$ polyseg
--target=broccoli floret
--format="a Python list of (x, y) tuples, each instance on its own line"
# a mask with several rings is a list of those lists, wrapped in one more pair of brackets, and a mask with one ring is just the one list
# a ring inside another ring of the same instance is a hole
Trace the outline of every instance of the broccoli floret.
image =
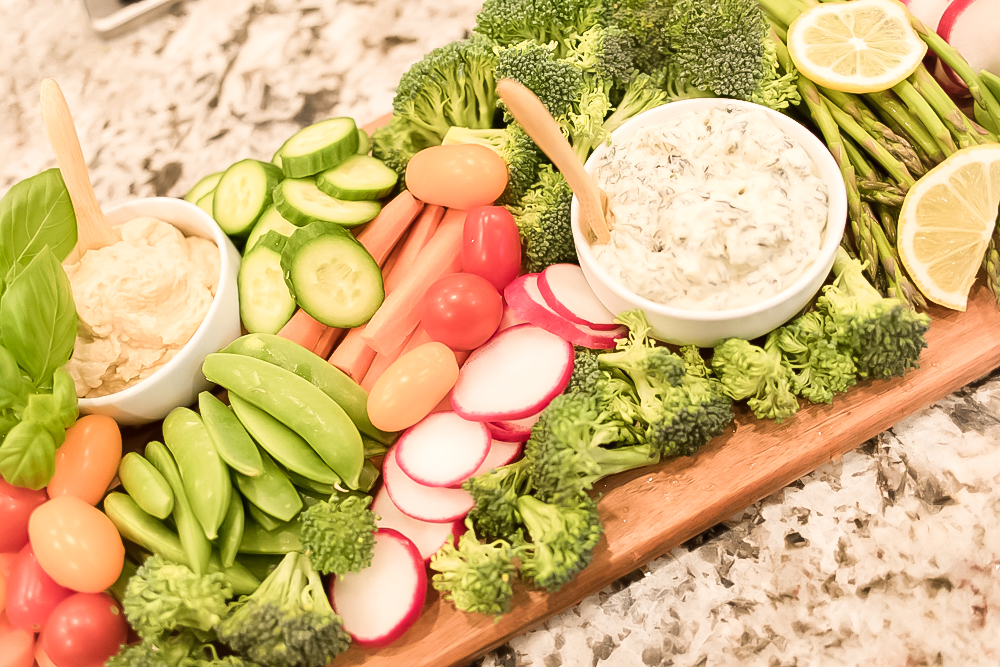
[(596, 501), (584, 495), (570, 501), (558, 504), (549, 504), (531, 496), (522, 496), (518, 501), (519, 510), (524, 518), (530, 542), (520, 539), (514, 544), (522, 560), (522, 574), (536, 585), (549, 591), (555, 591), (570, 581), (592, 561), (593, 553), (603, 531), (598, 515)]
[(317, 571), (326, 574), (331, 573), (340, 577), (349, 572), (358, 572), (371, 565), (374, 548), (374, 533), (377, 528), (375, 515), (369, 508), (373, 498), (362, 494), (336, 494), (327, 501), (322, 501), (314, 504), (301, 513), (301, 543)]
[(563, 262), (578, 263), (570, 222), (570, 206), (572, 198), (572, 191), (561, 173), (555, 171), (551, 165), (543, 164), (539, 169), (537, 182), (528, 190), (517, 205), (508, 207), (518, 227), (523, 247), (523, 267), (526, 272), (539, 272), (550, 265)]
[(123, 606), (128, 621), (142, 638), (159, 640), (178, 628), (188, 628), (207, 633), (228, 614), (227, 602), (234, 594), (225, 574), (218, 572), (199, 576), (185, 565), (170, 562), (155, 554), (147, 559), (128, 582), (124, 595)]
[(497, 152), (507, 165), (508, 171), (508, 183), (503, 193), (496, 202), (501, 205), (517, 203), (537, 180), (539, 167), (543, 160), (543, 153), (518, 123), (513, 122), (503, 129), (476, 129), (457, 127), (452, 127), (444, 137), (443, 144), (478, 144), (486, 146)]
[(750, 96), (749, 101), (777, 110), (785, 109), (790, 105), (797, 105), (802, 101), (797, 86), (798, 73), (794, 68), (788, 72), (781, 72), (777, 55), (777, 46), (772, 35), (765, 42), (765, 55), (763, 63), (763, 75), (759, 77), (754, 91)]
[(609, 376), (599, 367), (599, 354), (595, 350), (580, 346), (575, 346), (573, 371), (569, 381), (563, 393), (582, 393), (599, 394), (604, 392), (603, 385), (607, 381)]
[(510, 611), (510, 604), (513, 593), (513, 583), (518, 573), (514, 563), (515, 551), (506, 540), (498, 540), (488, 543), (481, 543), (477, 537), (471, 521), (466, 520), (467, 531), (459, 538), (457, 549), (452, 535), (431, 559), (430, 568), (436, 571), (432, 578), (432, 587), (445, 593), (445, 599), (450, 600), (459, 610), (493, 615), (497, 617)]
[(604, 122), (604, 130), (609, 134), (615, 130), (632, 117), (642, 112), (662, 105), (671, 100), (666, 91), (657, 87), (649, 75), (642, 73), (636, 73), (628, 81), (623, 97), (611, 114)]
[(407, 163), (418, 151), (441, 143), (436, 139), (423, 131), (410, 121), (400, 116), (394, 116), (388, 124), (375, 130), (372, 136), (372, 155), (381, 160), (398, 174), (402, 184)]
[(185, 631), (160, 640), (146, 639), (136, 645), (123, 645), (120, 652), (106, 661), (106, 667), (257, 667), (254, 663), (236, 656), (220, 658), (212, 645), (204, 642), (191, 631)]
[(741, 339), (728, 339), (714, 349), (711, 365), (713, 370), (720, 379), (722, 388), (726, 395), (735, 400), (746, 400), (756, 416), (761, 419), (772, 419), (779, 423), (797, 412), (799, 404), (792, 390), (793, 373), (787, 362), (783, 358), (779, 348), (771, 341), (763, 348)]
[(216, 626), (217, 638), (264, 667), (323, 667), (349, 647), (350, 637), (343, 629), (341, 618), (333, 611), (319, 574), (313, 567), (308, 556), (293, 552), (287, 554), (275, 570), (266, 578), (255, 592), (231, 604), (229, 617)]
[(770, 333), (794, 373), (793, 388), (796, 393), (815, 403), (830, 403), (836, 393), (844, 392), (856, 383), (856, 368), (850, 353), (837, 344), (836, 339), (827, 332), (829, 318), (820, 311), (812, 311), (797, 318), (790, 323)]
[(655, 449), (645, 444), (620, 447), (606, 447), (632, 438), (629, 425), (621, 421), (615, 414), (600, 410), (596, 397), (588, 394), (573, 393), (556, 396), (541, 414), (525, 447), (525, 458), (530, 466), (532, 483), (535, 489), (535, 495), (547, 502), (559, 502), (577, 498), (599, 480), (609, 475), (658, 462), (659, 457)]
[(511, 45), (526, 41), (542, 44), (553, 43), (561, 57), (574, 45), (577, 38), (591, 27), (603, 21), (605, 10), (602, 0), (504, 0), (486, 0), (477, 16), (475, 31), (490, 38), (501, 45)]
[[(495, 73), (496, 80), (511, 79), (520, 83), (533, 92), (557, 120), (563, 119), (571, 112), (587, 89), (582, 70), (569, 62), (557, 58), (555, 44), (540, 44), (524, 41), (510, 46), (496, 48), (497, 62)], [(509, 113), (506, 120), (510, 120)]]
[(574, 64), (584, 71), (600, 79), (614, 83), (627, 83), (635, 71), (634, 61), (635, 45), (633, 38), (622, 30), (614, 26), (601, 26), (595, 25), (581, 35), (579, 40), (567, 54), (565, 60)]
[(883, 298), (864, 276), (862, 264), (841, 247), (837, 252), (833, 268), (836, 278), (832, 285), (827, 286), (817, 301), (817, 307), (830, 318), (830, 328), (838, 343), (849, 350), (860, 377), (878, 379), (904, 375), (906, 370), (917, 367), (921, 351), (926, 345), (925, 334), (930, 324), (929, 315), (916, 313), (905, 301), (893, 298)]
[(637, 46), (634, 56), (634, 64), (641, 72), (654, 77), (660, 75), (664, 69), (669, 48), (669, 37), (663, 29), (670, 16), (673, 0), (616, 0), (610, 3), (608, 23), (616, 26), (627, 34)]
[(478, 35), (468, 39), (456, 41), (435, 49), (414, 65), (401, 77), (393, 103), (394, 114), (411, 122), (412, 129), (426, 145), (439, 144), (450, 127), (492, 128), (497, 100), (494, 73), (497, 63), (492, 41)]
[(468, 519), (475, 528), (478, 535), (487, 540), (505, 539), (509, 541), (524, 524), (517, 510), (517, 498), (528, 492), (531, 485), (531, 471), (529, 462), (523, 458), (516, 462), (497, 468), (486, 474), (474, 477), (462, 484), (462, 488), (471, 494), (474, 500), (474, 506), (468, 515)]

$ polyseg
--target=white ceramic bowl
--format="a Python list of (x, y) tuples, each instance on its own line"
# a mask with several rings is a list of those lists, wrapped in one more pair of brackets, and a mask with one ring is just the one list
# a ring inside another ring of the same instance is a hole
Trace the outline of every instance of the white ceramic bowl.
[(151, 216), (172, 224), (186, 236), (198, 236), (212, 240), (220, 250), (220, 275), (214, 300), (206, 316), (188, 343), (166, 364), (144, 380), (119, 392), (102, 397), (78, 400), (81, 414), (104, 414), (112, 417), (121, 425), (135, 425), (160, 420), (175, 407), (189, 405), (195, 402), (199, 393), (211, 386), (200, 370), (207, 354), (217, 351), (238, 337), (241, 332), (237, 288), (237, 275), (240, 264), (240, 255), (230, 240), (210, 216), (196, 205), (180, 199), (157, 197), (131, 201), (111, 207), (104, 213), (110, 224), (117, 225), (140, 216)]
[[(846, 191), (839, 168), (828, 149), (814, 134), (794, 120), (780, 113), (752, 103), (718, 98), (706, 98), (678, 101), (649, 110), (626, 122), (612, 134), (612, 140), (620, 142), (641, 128), (694, 112), (706, 112), (716, 107), (764, 109), (779, 128), (802, 145), (812, 159), (819, 177), (827, 187), (829, 198), (829, 213), (819, 254), (814, 263), (792, 284), (774, 296), (755, 304), (739, 308), (713, 311), (694, 311), (662, 305), (636, 294), (614, 279), (598, 263), (580, 228), (578, 201), (574, 195), (571, 210), (572, 230), (581, 268), (590, 285), (603, 304), (615, 314), (638, 308), (645, 313), (656, 337), (667, 342), (711, 347), (727, 338), (753, 339), (776, 328), (796, 315), (816, 294), (830, 272), (845, 226), (847, 211)], [(602, 143), (586, 162), (585, 169), (592, 175), (599, 159), (610, 147)]]

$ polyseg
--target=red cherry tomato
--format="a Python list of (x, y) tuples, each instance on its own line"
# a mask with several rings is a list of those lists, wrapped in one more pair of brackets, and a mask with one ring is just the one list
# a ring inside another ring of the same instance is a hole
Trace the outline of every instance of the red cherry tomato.
[(42, 648), (51, 661), (60, 667), (101, 667), (107, 659), (118, 652), (120, 646), (127, 641), (128, 625), (121, 607), (111, 596), (105, 593), (77, 593), (63, 600), (52, 612), (40, 636)]
[(521, 247), (518, 229), (513, 217), (506, 208), (499, 206), (484, 206), (469, 211), (464, 224), (462, 248), (463, 269), (467, 273), (475, 274), (486, 279), (500, 292), (519, 274), (521, 266)]
[(33, 510), (48, 499), (45, 490), (36, 491), (14, 486), (0, 478), (0, 528), (0, 552), (16, 552), (21, 550), (28, 541), (28, 521)]
[(120, 429), (113, 418), (102, 415), (89, 415), (81, 418), (66, 431), (66, 440), (56, 453), (55, 472), (47, 488), (48, 495), (53, 498), (63, 495), (74, 495), (94, 506), (98, 503), (117, 473), (122, 454), (122, 443)]
[(422, 324), (432, 339), (443, 343), (454, 350), (472, 350), (486, 342), (495, 332), (501, 320), (503, 308), (503, 300), (496, 288), (484, 278), (470, 273), (457, 273), (444, 276), (429, 287), (421, 301), (419, 309)]
[(4, 614), (0, 613), (0, 667), (31, 667), (34, 661), (33, 651), (35, 643), (33, 634), (12, 625)]
[(43, 570), (30, 546), (26, 545), (15, 560), (7, 581), (7, 598), (6, 611), (8, 619), (13, 626), (29, 632), (39, 632), (53, 609), (74, 592), (59, 585)]
[(506, 164), (498, 154), (487, 147), (476, 144), (452, 144), (431, 147), (420, 151), (411, 158), (406, 167), (405, 180), (407, 188), (413, 196), (424, 202), (458, 209), (467, 209), (493, 203), (503, 192), (506, 187), (508, 176)]

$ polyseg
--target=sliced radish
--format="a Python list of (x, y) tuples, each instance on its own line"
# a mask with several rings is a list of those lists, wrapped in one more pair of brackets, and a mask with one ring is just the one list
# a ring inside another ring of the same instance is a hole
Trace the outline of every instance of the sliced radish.
[(912, 15), (918, 19), (926, 26), (931, 29), (935, 29), (939, 24), (941, 18), (944, 12), (952, 0), (903, 0), (903, 3)]
[(379, 528), (390, 528), (396, 530), (411, 540), (419, 551), (421, 557), (425, 562), (429, 562), (430, 558), (445, 542), (449, 534), (455, 535), (456, 539), (465, 529), (464, 522), (460, 519), (450, 523), (439, 523), (422, 521), (408, 516), (398, 509), (384, 487), (376, 494), (370, 510), (378, 516), (376, 523)]
[(411, 480), (427, 486), (444, 487), (456, 485), (468, 478), (482, 464), (490, 449), (491, 438), (489, 430), (484, 423), (467, 420), (451, 411), (433, 413), (405, 431), (396, 444), (395, 459), (400, 468)]
[(512, 443), (524, 443), (530, 436), (530, 432), (524, 435), (523, 431), (515, 431), (509, 430), (504, 427), (499, 425), (501, 423), (488, 422), (487, 425), (493, 438), (496, 440)]
[(494, 439), (491, 444), (489, 455), (480, 466), (470, 477), (476, 477), (487, 473), (494, 469), (508, 464), (514, 461), (523, 451), (523, 447), (522, 443), (514, 442), (510, 442)]
[(540, 294), (546, 305), (565, 318), (574, 323), (583, 325), (599, 330), (612, 330), (621, 326), (614, 321), (615, 315), (605, 307), (593, 291), (581, 268), (574, 264), (563, 263), (549, 266), (538, 276), (537, 283)]
[[(966, 59), (975, 73), (985, 70), (1000, 75), (1000, 47), (997, 40), (997, 20), (1000, 15), (1000, 0), (955, 0), (944, 10), (936, 31)], [(951, 78), (957, 83), (961, 83), (961, 78), (951, 70), (946, 68)]]
[(410, 628), (420, 615), (427, 592), (427, 579), (424, 561), (414, 543), (400, 532), (390, 528), (380, 528), (374, 533), (375, 543), (371, 566), (358, 572), (347, 573), (341, 578), (333, 577), (330, 587), (330, 597), (334, 610), (343, 618), (343, 627), (360, 646), (381, 647), (394, 641)]
[(460, 371), (458, 379), (450, 394), (453, 410), (464, 418), (476, 421), (497, 421), (527, 417), (537, 413), (565, 388), (572, 374), (574, 355), (573, 347), (568, 341), (537, 326), (525, 324), (507, 329), (473, 352)]
[(451, 522), (463, 517), (472, 509), (474, 502), (471, 494), (461, 489), (433, 487), (423, 485), (409, 478), (400, 468), (396, 459), (396, 445), (386, 453), (383, 463), (383, 471), (384, 487), (398, 509), (405, 514), (418, 520), (439, 523)]
[(527, 440), (530, 436), (532, 428), (541, 415), (541, 410), (538, 413), (522, 419), (491, 422), (488, 425), (495, 438), (503, 440), (523, 441)]
[(515, 314), (513, 310), (505, 302), (502, 317), (496, 333), (498, 333), (515, 325), (527, 323), (527, 321)]
[(538, 274), (527, 274), (512, 281), (505, 289), (504, 296), (512, 310), (519, 316), (540, 327), (574, 344), (596, 349), (612, 349), (615, 345), (614, 340), (627, 334), (627, 328), (619, 325), (610, 330), (597, 330), (591, 327), (575, 323), (558, 314), (545, 303), (538, 288)]

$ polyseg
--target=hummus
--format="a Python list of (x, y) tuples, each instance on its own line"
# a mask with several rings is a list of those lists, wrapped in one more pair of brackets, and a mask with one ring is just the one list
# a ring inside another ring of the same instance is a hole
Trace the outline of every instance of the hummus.
[(212, 241), (198, 237), (186, 237), (173, 225), (151, 217), (141, 217), (121, 224), (121, 242), (84, 253), (79, 262), (66, 266), (79, 318), (79, 327), (73, 354), (66, 368), (74, 380), (78, 397), (93, 398), (116, 393), (150, 376), (170, 360), (191, 338), (207, 314), (213, 300), (220, 274), (219, 250)]

